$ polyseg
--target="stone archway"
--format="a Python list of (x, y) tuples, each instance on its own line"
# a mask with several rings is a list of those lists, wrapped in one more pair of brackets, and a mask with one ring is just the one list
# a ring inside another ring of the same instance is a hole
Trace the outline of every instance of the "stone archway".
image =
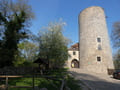
[(77, 59), (73, 59), (71, 62), (71, 67), (74, 68), (79, 68), (79, 61)]

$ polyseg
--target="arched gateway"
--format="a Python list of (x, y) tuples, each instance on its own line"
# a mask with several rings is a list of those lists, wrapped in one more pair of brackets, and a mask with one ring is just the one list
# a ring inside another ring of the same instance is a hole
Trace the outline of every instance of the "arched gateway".
[(71, 67), (74, 68), (79, 68), (79, 61), (77, 59), (73, 59), (71, 62)]

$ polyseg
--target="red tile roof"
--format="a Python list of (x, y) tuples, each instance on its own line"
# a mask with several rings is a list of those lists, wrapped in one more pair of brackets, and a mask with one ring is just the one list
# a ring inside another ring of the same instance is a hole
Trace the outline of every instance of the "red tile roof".
[(79, 43), (75, 43), (77, 44), (72, 45), (68, 50), (79, 50)]
[(77, 43), (71, 46), (73, 48), (78, 48), (79, 47), (79, 43)]

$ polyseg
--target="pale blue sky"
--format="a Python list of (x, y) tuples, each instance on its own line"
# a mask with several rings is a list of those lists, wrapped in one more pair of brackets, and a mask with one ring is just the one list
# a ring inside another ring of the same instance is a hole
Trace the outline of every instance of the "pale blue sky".
[(47, 26), (49, 22), (52, 22), (57, 21), (61, 18), (68, 24), (65, 27), (64, 35), (72, 40), (74, 44), (75, 43), (78, 42), (78, 16), (80, 12), (81, 11), (86, 8), (92, 6), (99, 6), (103, 8), (104, 8), (106, 16), (108, 17), (107, 20), (107, 24), (109, 32), (109, 36), (111, 31), (113, 23), (117, 21), (120, 21), (120, 0), (29, 0), (29, 3), (32, 7), (33, 11), (35, 15), (35, 18), (32, 22), (31, 31), (35, 33), (33, 34), (37, 34), (41, 27), (42, 28), (43, 26)]

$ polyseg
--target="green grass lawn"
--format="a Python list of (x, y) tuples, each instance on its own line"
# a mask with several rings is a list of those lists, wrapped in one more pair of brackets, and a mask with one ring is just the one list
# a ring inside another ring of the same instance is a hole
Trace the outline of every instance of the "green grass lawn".
[[(35, 86), (38, 86), (40, 88), (47, 88), (49, 90), (59, 90), (61, 86), (61, 82), (58, 80), (62, 80), (64, 75), (65, 77), (65, 85), (71, 89), (69, 90), (81, 90), (81, 88), (78, 84), (79, 82), (67, 74), (66, 70), (58, 70), (54, 71), (50, 71), (48, 76), (51, 76), (56, 77), (57, 80), (54, 80), (41, 77), (42, 78), (38, 77), (40, 78), (35, 78)], [(10, 79), (9, 81), (9, 85), (12, 86), (32, 86), (32, 78), (16, 78), (14, 79)], [(21, 89), (17, 88), (11, 88), (8, 90), (33, 90), (29, 88), (19, 88)], [(6, 82), (4, 82), (0, 83), (1, 84)]]

